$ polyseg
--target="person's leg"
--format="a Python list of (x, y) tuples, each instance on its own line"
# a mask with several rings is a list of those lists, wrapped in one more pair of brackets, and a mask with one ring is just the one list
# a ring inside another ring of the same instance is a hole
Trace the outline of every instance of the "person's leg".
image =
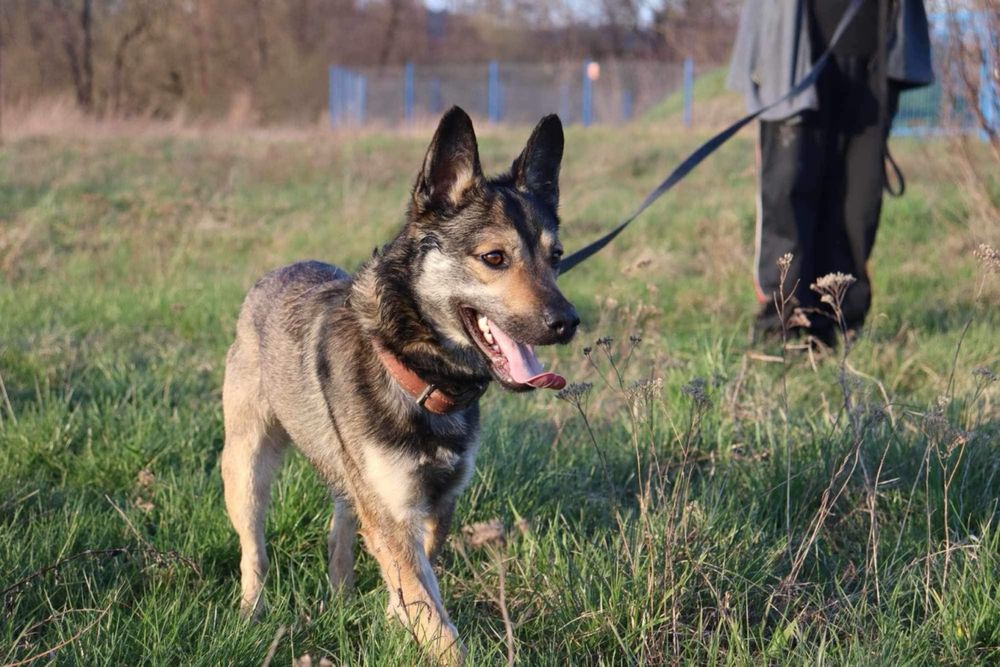
[[(844, 104), (845, 113), (838, 116), (834, 130), (837, 136), (838, 149), (831, 151), (831, 172), (829, 196), (826, 203), (829, 213), (829, 222), (820, 233), (820, 274), (840, 272), (852, 275), (857, 281), (847, 290), (842, 308), (846, 326), (855, 331), (863, 324), (871, 303), (872, 294), (868, 262), (874, 243), (881, 209), (884, 178), (883, 153), (885, 130), (879, 123), (877, 82), (866, 61), (841, 62), (837, 94)], [(896, 90), (891, 90), (888, 102), (889, 108), (885, 117), (890, 119), (895, 110)]]
[[(758, 211), (754, 275), (757, 295), (761, 308), (755, 323), (755, 336), (759, 337), (780, 332), (781, 323), (775, 308), (775, 295), (794, 293), (801, 303), (809, 304), (808, 284), (803, 285), (804, 277), (814, 273), (816, 226), (819, 214), (818, 206), (822, 190), (824, 157), (821, 132), (816, 126), (816, 112), (807, 111), (790, 119), (779, 121), (762, 121), (759, 125), (759, 158)], [(793, 256), (783, 287), (777, 261), (788, 252)]]
[[(848, 142), (854, 127), (858, 125), (861, 112), (859, 106), (863, 101), (852, 78), (852, 64), (856, 59), (844, 57), (832, 57), (818, 87), (820, 103), (828, 113), (825, 115), (828, 131), (826, 138), (827, 160), (826, 182), (821, 207), (824, 213), (817, 235), (815, 274), (811, 277), (810, 285), (823, 276), (834, 272), (854, 273), (846, 227), (846, 215), (845, 203), (848, 185), (848, 171), (845, 159)], [(833, 311), (828, 304), (816, 303), (817, 311), (811, 317), (810, 334), (831, 347), (836, 345), (838, 328)]]
[[(871, 277), (869, 269), (869, 261), (874, 245), (879, 224), (883, 198), (885, 172), (884, 149), (888, 127), (884, 128), (874, 124), (865, 127), (849, 139), (845, 155), (846, 181), (847, 185), (844, 202), (845, 214), (845, 229), (850, 251), (851, 267), (858, 281), (850, 288), (845, 298), (844, 313), (848, 329), (859, 330), (864, 323), (871, 305), (872, 297)], [(896, 109), (899, 90), (890, 85), (886, 122), (889, 126)]]

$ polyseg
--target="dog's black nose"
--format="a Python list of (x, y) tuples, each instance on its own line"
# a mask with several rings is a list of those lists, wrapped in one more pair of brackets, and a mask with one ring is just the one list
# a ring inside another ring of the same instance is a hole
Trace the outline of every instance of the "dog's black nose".
[(560, 342), (568, 341), (575, 333), (577, 326), (581, 323), (573, 306), (567, 302), (563, 305), (556, 307), (547, 308), (544, 313), (543, 320), (545, 324), (558, 338)]

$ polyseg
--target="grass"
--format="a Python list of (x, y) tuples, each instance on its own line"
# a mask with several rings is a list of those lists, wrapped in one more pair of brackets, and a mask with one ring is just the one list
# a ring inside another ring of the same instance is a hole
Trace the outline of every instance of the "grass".
[[(721, 65), (697, 74), (692, 86), (692, 120), (704, 120), (702, 117), (710, 106), (717, 105), (721, 102), (729, 107), (729, 112), (742, 110), (738, 96), (726, 90), (725, 83), (729, 68)], [(651, 122), (679, 121), (682, 117), (684, 106), (684, 91), (680, 88), (643, 114), (643, 120)]]
[[(580, 387), (571, 404), (550, 393), (486, 395), (482, 453), (473, 482), (459, 504), (458, 526), (499, 519), (509, 532), (506, 541), (485, 549), (445, 549), (442, 592), (476, 665), (506, 660), (505, 630), (497, 600), (501, 575), (519, 664), (995, 664), (1000, 657), (1000, 469), (997, 383), (1000, 286), (972, 257), (978, 241), (998, 246), (995, 226), (977, 224), (945, 143), (902, 143), (896, 150), (911, 183), (905, 199), (888, 201), (872, 264), (876, 297), (870, 325), (845, 360), (789, 354), (784, 364), (747, 356), (755, 181), (751, 141), (740, 135), (601, 254), (560, 281), (584, 318), (584, 330), (570, 346), (543, 355)], [(17, 664), (36, 655), (59, 664), (259, 664), (276, 638), (274, 665), (307, 654), (343, 664), (419, 664), (422, 654), (383, 614), (385, 596), (372, 558), (360, 557), (358, 594), (344, 602), (325, 583), (325, 528), (331, 507), (315, 475), (299, 456), (290, 456), (276, 489), (267, 531), (273, 566), (266, 588), (270, 609), (260, 623), (248, 626), (236, 616), (239, 550), (223, 509), (217, 462), (222, 443), (220, 380), (241, 297), (258, 274), (283, 263), (313, 256), (352, 268), (395, 230), (429, 132), (351, 136), (247, 134), (21, 139), (0, 149), (0, 278), (0, 662)], [(700, 136), (651, 125), (569, 131), (563, 178), (564, 241), (571, 250), (613, 224), (697, 142)], [(526, 131), (494, 130), (481, 139), (484, 165), (499, 170), (515, 155)], [(984, 159), (979, 170), (996, 180), (996, 164)]]

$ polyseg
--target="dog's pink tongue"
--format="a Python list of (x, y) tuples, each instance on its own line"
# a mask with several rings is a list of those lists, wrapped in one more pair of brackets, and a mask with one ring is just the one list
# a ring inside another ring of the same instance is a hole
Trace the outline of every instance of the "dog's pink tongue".
[(531, 346), (514, 340), (509, 336), (492, 321), (488, 321), (491, 332), (497, 344), (508, 361), (511, 377), (516, 383), (524, 384), (537, 388), (562, 389), (566, 384), (565, 378), (551, 371), (544, 371)]

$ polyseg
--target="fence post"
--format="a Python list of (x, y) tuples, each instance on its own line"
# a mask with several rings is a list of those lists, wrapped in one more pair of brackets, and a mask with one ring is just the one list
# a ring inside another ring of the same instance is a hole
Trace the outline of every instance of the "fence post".
[(582, 87), (581, 98), (581, 122), (584, 127), (588, 127), (591, 123), (593, 119), (593, 99), (592, 80), (590, 77), (590, 66), (592, 61), (588, 59), (583, 62), (581, 83)]
[(566, 83), (562, 83), (560, 87), (559, 115), (564, 123), (568, 123), (572, 122), (571, 113), (570, 86)]
[(489, 62), (488, 73), (488, 97), (487, 104), (489, 121), (494, 124), (500, 122), (500, 83), (498, 62), (495, 59)]
[(367, 76), (357, 73), (355, 82), (356, 84), (355, 90), (356, 102), (356, 120), (359, 126), (364, 125), (366, 120), (366, 104), (367, 82)]
[(340, 114), (342, 123), (346, 125), (351, 123), (355, 103), (354, 94), (354, 73), (348, 69), (341, 69), (341, 83), (340, 85), (342, 101), (342, 106)]
[(995, 131), (1000, 129), (1000, 95), (990, 75), (990, 69), (987, 63), (984, 62), (981, 68), (980, 81), (980, 107), (983, 118), (987, 127), (982, 130), (984, 134), (988, 131)]
[(441, 78), (435, 77), (431, 82), (431, 88), (430, 111), (434, 114), (440, 114), (443, 110), (443, 102)]
[(629, 89), (622, 89), (622, 120), (627, 121), (631, 120), (633, 111), (633, 92)]
[(330, 65), (328, 69), (328, 111), (331, 128), (336, 128), (339, 120), (337, 107), (339, 99), (336, 82), (336, 73), (338, 68), (334, 65)]
[(995, 62), (999, 38), (997, 35), (990, 35), (986, 29), (985, 10), (980, 17), (978, 35), (983, 45), (984, 60), (981, 65), (979, 87), (979, 107), (985, 126), (980, 132), (984, 141), (988, 132), (997, 131), (1000, 127), (1000, 94), (991, 75), (1000, 64)]
[(407, 123), (412, 123), (414, 115), (414, 66), (412, 62), (406, 62), (404, 70), (404, 115)]
[(346, 124), (350, 102), (350, 95), (348, 85), (348, 80), (351, 73), (345, 68), (338, 66), (336, 76), (336, 83), (338, 99), (337, 114), (338, 112), (338, 124), (342, 125)]
[(692, 123), (693, 87), (694, 78), (693, 73), (693, 59), (689, 57), (684, 59), (683, 72), (683, 122), (685, 126), (691, 127)]

